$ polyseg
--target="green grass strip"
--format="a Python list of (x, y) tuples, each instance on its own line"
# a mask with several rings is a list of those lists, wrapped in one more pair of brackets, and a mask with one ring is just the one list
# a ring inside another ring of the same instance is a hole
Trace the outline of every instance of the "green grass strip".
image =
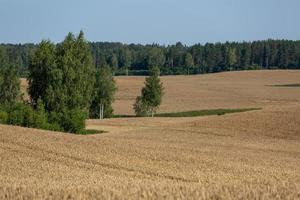
[(298, 84), (292, 84), (278, 85), (271, 85), (274, 87), (300, 87), (300, 83), (296, 83)]
[(87, 129), (83, 130), (82, 130), (78, 133), (76, 134), (83, 135), (87, 135), (98, 134), (105, 133), (105, 131), (97, 130), (93, 130), (89, 129), (85, 130)]
[[(231, 113), (247, 112), (248, 111), (261, 110), (261, 108), (246, 108), (242, 109), (212, 109), (208, 110), (190, 111), (181, 112), (167, 113), (163, 113), (155, 114), (155, 117), (191, 117), (204, 116), (219, 115), (223, 115)], [(136, 117), (135, 115), (115, 115), (114, 118), (129, 118)]]
[(190, 111), (183, 112), (169, 113), (164, 113), (154, 115), (157, 117), (191, 117), (204, 116), (219, 115), (223, 115), (231, 113), (247, 112), (248, 111), (259, 110), (262, 108), (247, 108), (245, 109), (216, 109), (208, 110)]

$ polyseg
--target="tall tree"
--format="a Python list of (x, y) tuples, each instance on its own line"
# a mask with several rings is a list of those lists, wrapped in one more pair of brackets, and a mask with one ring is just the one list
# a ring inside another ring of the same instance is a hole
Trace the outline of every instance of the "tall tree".
[(65, 40), (58, 46), (57, 55), (57, 69), (50, 74), (51, 78), (51, 82), (49, 86), (49, 90), (47, 92), (47, 96), (46, 100), (49, 104), (51, 109), (55, 111), (60, 111), (65, 109), (69, 109), (68, 110), (77, 108), (82, 110), (88, 112), (91, 101), (91, 97), (93, 88), (94, 80), (95, 67), (93, 63), (92, 58), (90, 47), (87, 41), (85, 41), (82, 30), (76, 39), (73, 34), (69, 33)]
[(116, 54), (112, 54), (109, 59), (109, 63), (114, 73), (116, 72), (119, 67), (118, 58)]
[[(30, 68), (29, 84), (30, 83), (29, 91), (34, 104), (40, 99), (42, 100), (47, 112), (51, 114), (51, 121), (58, 122), (65, 131), (78, 132), (84, 123), (85, 116), (88, 114), (90, 106), (94, 83), (95, 71), (95, 66), (93, 62), (92, 55), (89, 43), (84, 38), (83, 32), (81, 31), (77, 38), (71, 33), (68, 34), (64, 41), (56, 46), (56, 47), (48, 41), (42, 41), (34, 55)], [(75, 125), (80, 123), (80, 126)]]
[(237, 62), (236, 49), (234, 48), (229, 48), (228, 51), (228, 64), (230, 68), (230, 71), (234, 70), (234, 68)]
[(241, 51), (241, 55), (240, 59), (241, 67), (243, 67), (243, 68), (250, 65), (251, 53), (251, 49), (249, 45), (248, 44), (244, 44), (242, 49)]
[(113, 113), (113, 111), (112, 104), (114, 100), (114, 96), (117, 89), (116, 84), (112, 75), (111, 69), (107, 66), (103, 66), (97, 71), (96, 76), (96, 81), (94, 87), (92, 102), (90, 109), (90, 117), (93, 118), (100, 118), (100, 119), (112, 117)]
[(269, 68), (270, 55), (271, 51), (270, 53), (270, 48), (267, 42), (266, 42), (264, 46), (264, 51), (263, 58), (264, 56), (263, 61), (264, 59), (263, 64), (263, 65), (265, 68)]
[(129, 49), (127, 48), (125, 48), (125, 49), (121, 51), (120, 56), (120, 61), (122, 68), (126, 71), (126, 75), (128, 76), (128, 72), (132, 62), (132, 55)]
[(0, 105), (11, 105), (17, 102), (18, 99), (17, 99), (20, 93), (20, 83), (15, 66), (11, 65), (2, 65), (0, 69)]
[(8, 56), (5, 48), (1, 46), (0, 47), (0, 68), (3, 67), (3, 66), (8, 64)]
[(185, 56), (185, 66), (187, 69), (187, 73), (189, 76), (190, 72), (190, 68), (193, 68), (194, 66), (194, 61), (192, 55), (189, 53), (188, 52)]
[(156, 66), (161, 68), (165, 63), (165, 56), (162, 50), (163, 49), (161, 49), (157, 47), (154, 47), (149, 50), (149, 54), (147, 60), (148, 65), (149, 69), (152, 67)]
[(48, 40), (43, 40), (39, 45), (35, 53), (29, 66), (29, 74), (28, 78), (29, 86), (28, 91), (31, 98), (31, 101), (33, 105), (37, 104), (38, 99), (40, 99), (44, 102), (47, 102), (47, 98), (46, 94), (48, 89), (49, 89), (51, 78), (52, 73), (56, 68), (56, 54), (55, 45)]
[(137, 97), (136, 101), (134, 105), (134, 109), (137, 115), (151, 114), (152, 118), (161, 104), (163, 93), (164, 95), (163, 89), (164, 91), (163, 85), (160, 80), (159, 75), (160, 75), (160, 71), (158, 67), (152, 67), (150, 71), (150, 76), (146, 78), (145, 82), (145, 86), (142, 88), (141, 92), (141, 96)]

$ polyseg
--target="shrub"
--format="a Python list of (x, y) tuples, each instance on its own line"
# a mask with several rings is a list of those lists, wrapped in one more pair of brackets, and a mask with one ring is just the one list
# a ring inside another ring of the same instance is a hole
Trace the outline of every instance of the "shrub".
[(45, 110), (44, 106), (41, 100), (38, 100), (37, 102), (36, 109), (33, 116), (33, 126), (31, 127), (43, 129), (48, 129), (50, 125), (48, 122), (48, 119), (47, 114)]
[(62, 113), (52, 112), (48, 115), (49, 126), (49, 130), (56, 131), (64, 131), (61, 125), (63, 120), (63, 115)]
[(24, 111), (23, 122), (22, 126), (28, 127), (32, 127), (35, 128), (34, 117), (35, 112), (33, 108), (29, 105), (28, 104), (25, 108), (24, 106)]
[(25, 113), (27, 110), (25, 104), (21, 103), (17, 103), (11, 106), (10, 105), (9, 111), (9, 115), (8, 124), (20, 126), (23, 126), (29, 122), (25, 121)]
[(8, 113), (4, 111), (0, 111), (0, 124), (6, 124), (8, 120)]
[(54, 131), (64, 131), (74, 133), (80, 133), (85, 128), (85, 124), (86, 114), (79, 109), (67, 110), (63, 112), (59, 113), (55, 112), (47, 113), (41, 100), (37, 100), (36, 109), (33, 109), (29, 104), (23, 103), (16, 103), (12, 105), (8, 106), (2, 106), (0, 110), (0, 124), (7, 124), (26, 127), (49, 130)]
[(72, 110), (68, 110), (63, 112), (63, 116), (62, 118), (61, 125), (66, 132), (77, 133), (78, 133), (85, 128), (85, 124), (86, 114), (79, 109), (74, 109)]

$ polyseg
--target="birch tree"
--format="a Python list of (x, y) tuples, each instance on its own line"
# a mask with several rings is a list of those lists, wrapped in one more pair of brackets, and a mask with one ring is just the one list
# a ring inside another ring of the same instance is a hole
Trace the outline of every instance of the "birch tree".
[(95, 82), (93, 95), (92, 102), (90, 109), (90, 117), (93, 118), (100, 118), (100, 119), (112, 117), (113, 113), (113, 111), (112, 104), (114, 100), (114, 96), (117, 89), (111, 70), (108, 66), (103, 66), (97, 71), (96, 76), (96, 82)]
[(160, 105), (162, 101), (162, 97), (164, 93), (163, 91), (164, 89), (162, 82), (161, 82), (159, 77), (160, 73), (160, 71), (158, 67), (152, 67), (150, 71), (150, 76), (146, 78), (145, 82), (145, 86), (142, 88), (141, 92), (141, 96), (137, 97), (136, 100), (135, 104), (133, 105), (136, 115), (141, 116), (145, 115), (145, 114), (149, 116), (150, 115), (153, 117)]

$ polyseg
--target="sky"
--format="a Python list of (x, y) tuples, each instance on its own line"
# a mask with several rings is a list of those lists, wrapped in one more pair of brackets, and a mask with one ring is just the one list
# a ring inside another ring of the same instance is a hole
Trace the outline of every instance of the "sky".
[(162, 45), (174, 44), (179, 41), (187, 45), (198, 43), (234, 41), (248, 41), (268, 39), (283, 39), (300, 40), (300, 0), (0, 0), (0, 43), (37, 43), (44, 39), (49, 39), (54, 42), (61, 42), (69, 31), (77, 34), (81, 30), (85, 31), (86, 38), (90, 41), (100, 41), (147, 44), (158, 43)]

